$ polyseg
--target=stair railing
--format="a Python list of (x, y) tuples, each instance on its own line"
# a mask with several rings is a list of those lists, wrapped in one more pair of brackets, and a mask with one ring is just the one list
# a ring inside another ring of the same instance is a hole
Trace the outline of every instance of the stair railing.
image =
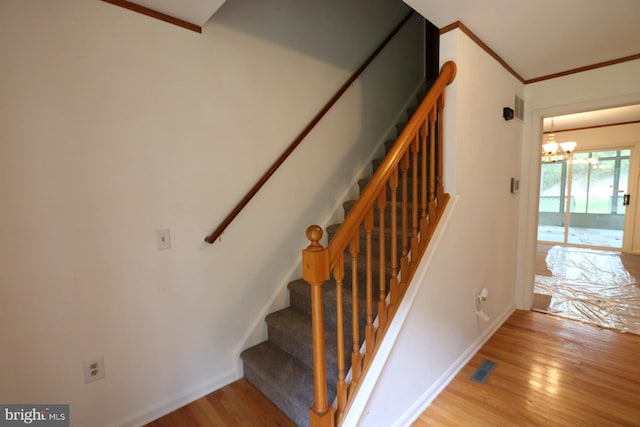
[[(444, 88), (454, 80), (456, 72), (455, 62), (448, 62), (443, 65), (439, 76), (399, 136), (363, 192), (326, 248), (319, 244), (324, 231), (315, 224), (307, 228), (307, 236), (311, 243), (302, 253), (303, 263), (303, 276), (311, 288), (314, 389), (314, 402), (310, 410), (310, 423), (312, 427), (337, 425), (344, 414), (367, 370), (417, 267), (449, 198), (443, 187), (443, 131)], [(332, 272), (336, 284), (338, 377), (336, 381), (336, 405), (328, 404), (323, 304), (323, 284), (330, 280)], [(351, 347), (351, 377), (349, 382), (345, 367), (345, 328), (343, 290), (345, 259), (351, 257), (352, 316)], [(364, 261), (365, 267), (366, 302), (363, 308), (359, 307), (359, 290), (358, 263)], [(373, 252), (375, 248), (380, 259), (374, 290)], [(364, 310), (364, 346), (360, 345), (361, 311)], [(387, 230), (385, 214), (390, 203), (390, 225)], [(376, 249), (373, 242), (374, 231), (380, 236)], [(361, 253), (361, 233), (364, 233), (364, 253)], [(374, 319), (374, 303), (377, 309), (377, 325)], [(390, 241), (387, 255), (386, 240)], [(412, 185), (409, 193), (409, 178)]]

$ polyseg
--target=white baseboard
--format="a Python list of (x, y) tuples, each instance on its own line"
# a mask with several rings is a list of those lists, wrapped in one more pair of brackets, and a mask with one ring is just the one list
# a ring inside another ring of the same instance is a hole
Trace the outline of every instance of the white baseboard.
[(150, 406), (111, 425), (111, 427), (139, 427), (170, 413), (181, 407), (186, 405), (221, 388), (238, 379), (235, 372), (231, 371), (216, 378), (199, 385), (184, 393), (181, 393), (159, 403)]
[(433, 401), (446, 387), (467, 364), (480, 349), (503, 324), (515, 310), (514, 305), (508, 309), (489, 326), (467, 349), (440, 377), (437, 381), (432, 384), (393, 425), (393, 427), (410, 427), (420, 415), (430, 406)]

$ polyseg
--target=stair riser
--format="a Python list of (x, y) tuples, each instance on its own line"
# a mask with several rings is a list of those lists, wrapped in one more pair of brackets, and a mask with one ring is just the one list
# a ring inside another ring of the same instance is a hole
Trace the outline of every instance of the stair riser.
[[(324, 318), (324, 324), (325, 330), (331, 331), (335, 331), (337, 323), (335, 297), (335, 283), (329, 288), (328, 286), (323, 294), (324, 304), (323, 303)], [(353, 324), (352, 321), (352, 311), (351, 294), (350, 290), (345, 290), (343, 294), (343, 322), (344, 326), (345, 340), (348, 345), (346, 348), (351, 348)], [(298, 292), (294, 289), (290, 291), (290, 305), (298, 310), (311, 315), (311, 301), (310, 294), (306, 292)], [(366, 302), (363, 298), (359, 298), (358, 310), (359, 312), (359, 336), (363, 337), (366, 320)], [(373, 316), (377, 316), (377, 304), (374, 300), (373, 309)], [(377, 296), (377, 292), (373, 295)]]
[[(407, 203), (411, 204), (412, 202), (414, 185), (413, 184), (413, 178), (409, 174), (407, 182)], [(402, 180), (400, 175), (399, 177), (398, 186), (396, 190), (395, 199), (399, 207), (403, 201), (402, 186)], [(362, 194), (366, 188), (369, 182), (368, 178), (358, 181), (359, 194)], [(393, 199), (393, 193), (389, 185), (387, 185), (386, 194), (387, 207), (390, 207), (391, 203)], [(417, 187), (418, 193), (418, 201), (422, 200), (421, 199), (421, 187), (423, 183), (419, 182)], [(429, 184), (427, 181), (427, 189)], [(376, 203), (375, 209), (377, 209), (377, 205)], [(421, 179), (419, 176), (419, 181)]]
[[(359, 296), (363, 299), (366, 294), (366, 282), (367, 266), (365, 253), (361, 253), (358, 258), (357, 271), (358, 288)], [(353, 278), (353, 268), (351, 255), (346, 252), (345, 257), (343, 284), (343, 290), (351, 293)], [(372, 264), (371, 268), (372, 276), (372, 286), (374, 298), (376, 301), (379, 295), (380, 265), (377, 255), (372, 258)], [(385, 284), (386, 292), (388, 293), (392, 270), (389, 262), (385, 266)], [(324, 285), (323, 289), (331, 289), (332, 292), (335, 292), (335, 277), (333, 272), (331, 272), (331, 280)], [(401, 263), (401, 254), (398, 250), (397, 273), (399, 274)], [(385, 258), (390, 259), (390, 254)]]
[[(373, 256), (377, 258), (380, 248), (380, 232), (377, 226), (371, 230), (371, 245)], [(364, 226), (360, 226), (358, 255), (363, 257), (366, 253), (367, 234), (364, 229)], [(386, 257), (388, 258), (391, 251), (392, 234), (389, 226), (387, 226), (384, 231), (384, 238), (383, 238)], [(397, 249), (400, 253), (402, 244), (402, 226), (399, 222), (396, 229)], [(412, 223), (407, 224), (407, 234), (406, 236), (407, 244), (409, 247), (412, 234)], [(345, 258), (351, 260), (350, 246), (348, 244), (345, 249)], [(337, 231), (336, 229), (326, 230), (330, 241)]]
[(272, 402), (300, 427), (304, 427), (309, 425), (309, 408), (299, 407), (289, 398), (283, 395), (278, 389), (278, 387), (263, 379), (259, 371), (254, 369), (251, 365), (244, 363), (244, 377), (267, 397)]
[[(311, 369), (313, 368), (312, 344), (311, 341), (301, 341), (299, 337), (285, 330), (269, 326), (268, 331), (269, 340), (274, 344), (290, 354), (299, 360)], [(326, 364), (327, 374), (328, 378), (335, 379), (337, 376), (337, 361), (335, 353), (327, 353)]]
[[(313, 368), (312, 344), (310, 339), (303, 341), (296, 335), (291, 333), (285, 329), (269, 326), (268, 331), (270, 341), (299, 360), (311, 369)], [(336, 340), (335, 334), (326, 333), (325, 339), (327, 350), (325, 359), (327, 375), (327, 386), (335, 388), (338, 375), (338, 362), (335, 339)], [(345, 336), (345, 343), (346, 351), (344, 363), (345, 363), (345, 371), (349, 371), (351, 364), (350, 350), (352, 345), (352, 336)], [(333, 348), (333, 352), (328, 350)], [(330, 345), (328, 341), (332, 341)]]
[[(413, 178), (413, 156), (414, 155), (410, 154), (409, 166), (407, 170), (407, 177), (409, 181)], [(375, 173), (382, 163), (383, 159), (381, 158), (377, 158), (372, 160), (371, 165), (372, 163), (372, 172)], [(422, 160), (421, 157), (418, 157), (418, 177), (422, 177), (422, 168), (421, 164)], [(399, 189), (402, 181), (402, 169), (398, 169), (398, 173)], [(391, 148), (394, 142), (394, 141), (387, 142), (389, 148)], [(364, 178), (362, 180), (368, 180), (371, 178)]]
[[(386, 230), (385, 234), (391, 240), (391, 228), (393, 219), (391, 215), (392, 211), (391, 201), (389, 200), (384, 210), (384, 226)], [(399, 240), (402, 232), (402, 204), (399, 200), (396, 206), (396, 220), (395, 224)], [(377, 207), (373, 211), (373, 226), (375, 230), (373, 230), (372, 235), (374, 238), (380, 235), (379, 226), (380, 228), (380, 211)], [(412, 204), (410, 202), (407, 206), (407, 229), (410, 230), (413, 220)], [(327, 227), (327, 235), (330, 241), (338, 230), (337, 227)], [(353, 208), (354, 204), (350, 202), (344, 204), (344, 211), (345, 218)], [(360, 225), (360, 238), (367, 235), (365, 234), (364, 225)], [(418, 218), (422, 214), (420, 206), (418, 209)]]

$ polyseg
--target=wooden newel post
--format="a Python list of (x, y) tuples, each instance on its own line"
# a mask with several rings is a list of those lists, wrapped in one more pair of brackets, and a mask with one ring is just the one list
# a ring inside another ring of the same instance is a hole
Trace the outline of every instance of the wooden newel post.
[(322, 289), (322, 284), (330, 279), (329, 253), (319, 242), (323, 235), (321, 227), (313, 225), (307, 228), (306, 234), (311, 243), (302, 253), (303, 269), (303, 278), (311, 287), (312, 332), (313, 348), (314, 392), (314, 402), (310, 410), (310, 427), (333, 427), (335, 421), (334, 408), (329, 406), (327, 400), (326, 370), (325, 355), (324, 324)]

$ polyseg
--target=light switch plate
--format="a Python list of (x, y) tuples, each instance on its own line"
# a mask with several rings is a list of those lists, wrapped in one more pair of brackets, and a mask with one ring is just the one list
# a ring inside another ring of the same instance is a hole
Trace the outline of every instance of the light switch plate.
[(170, 230), (168, 228), (166, 229), (160, 229), (156, 230), (156, 237), (157, 249), (159, 250), (163, 250), (171, 248)]

